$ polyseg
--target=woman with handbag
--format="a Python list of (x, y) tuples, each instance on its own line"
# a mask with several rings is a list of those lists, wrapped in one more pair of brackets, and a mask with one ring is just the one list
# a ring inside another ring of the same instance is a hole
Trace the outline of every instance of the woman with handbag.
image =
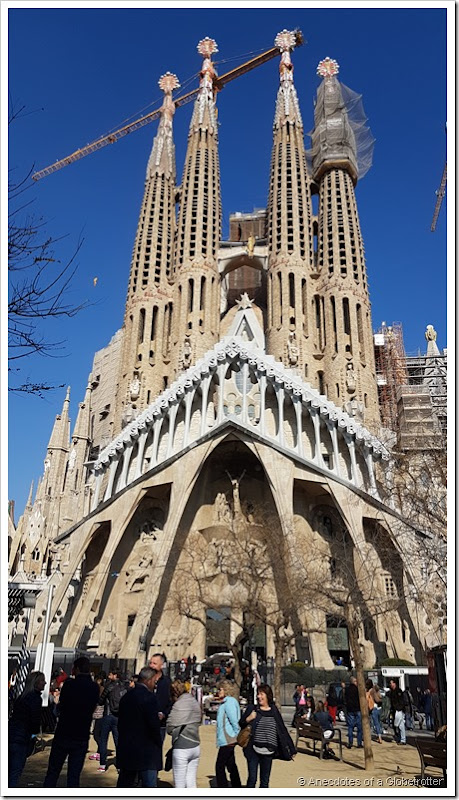
[(249, 705), (240, 720), (242, 730), (250, 724), (250, 738), (248, 744), (243, 748), (248, 764), (248, 775), (247, 788), (255, 788), (259, 768), (260, 772), (260, 788), (269, 788), (269, 780), (271, 772), (273, 759), (292, 760), (296, 752), (293, 742), (286, 728), (281, 715), (274, 701), (271, 686), (262, 683), (258, 688), (257, 694), (258, 706)]
[(23, 692), (14, 703), (12, 715), (9, 721), (9, 732), (8, 739), (9, 749), (8, 786), (12, 788), (16, 787), (25, 765), (27, 758), (33, 751), (34, 737), (40, 730), (42, 706), (42, 692), (46, 684), (45, 675), (38, 671), (33, 671), (28, 675)]
[(166, 731), (172, 736), (172, 764), (174, 784), (174, 788), (197, 788), (196, 779), (198, 765), (200, 754), (200, 743), (199, 728), (202, 716), (200, 705), (193, 696), (186, 691), (185, 684), (179, 680), (175, 680), (171, 685), (171, 696), (174, 704), (166, 722)]
[(220, 703), (217, 714), (217, 740), (218, 754), (215, 768), (217, 788), (228, 788), (226, 770), (228, 770), (232, 788), (241, 788), (241, 781), (235, 758), (235, 749), (238, 734), (240, 730), (239, 725), (240, 710), (239, 703), (234, 695), (238, 687), (227, 680), (222, 680), (218, 685), (218, 696)]

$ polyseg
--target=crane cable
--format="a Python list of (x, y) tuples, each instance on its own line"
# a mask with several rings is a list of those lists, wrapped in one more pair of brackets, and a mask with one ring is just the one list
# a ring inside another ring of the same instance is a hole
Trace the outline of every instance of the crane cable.
[[(163, 100), (163, 95), (159, 95), (143, 107), (124, 119), (118, 124), (114, 125), (104, 133), (97, 134), (94, 138), (98, 139), (113, 132), (126, 125), (132, 120), (135, 120), (144, 115), (144, 112), (148, 112), (148, 109), (158, 105)], [(262, 49), (252, 51), (242, 54), (217, 61), (214, 62), (215, 67), (216, 66), (252, 56), (265, 52), (266, 48), (260, 48)], [(181, 91), (187, 88), (195, 79), (199, 77), (199, 70), (187, 78), (180, 86)]]

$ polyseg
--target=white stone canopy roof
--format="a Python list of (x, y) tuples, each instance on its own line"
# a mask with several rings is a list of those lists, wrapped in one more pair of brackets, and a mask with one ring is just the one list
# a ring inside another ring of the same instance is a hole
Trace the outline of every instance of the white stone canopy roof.
[[(270, 443), (274, 442), (315, 465), (323, 468), (325, 464), (322, 456), (324, 431), (328, 431), (333, 445), (334, 463), (331, 473), (369, 491), (373, 495), (377, 494), (371, 461), (389, 458), (389, 453), (380, 440), (361, 424), (272, 356), (266, 354), (263, 348), (264, 337), (250, 302), (240, 301), (239, 310), (235, 317), (228, 336), (224, 337), (196, 363), (190, 367), (104, 449), (91, 467), (96, 476), (96, 490), (92, 507), (109, 498), (150, 469), (201, 439), (231, 415), (225, 402), (225, 384), (231, 371), (241, 372), (240, 388), (241, 397), (237, 421), (251, 431), (255, 431)], [(284, 438), (284, 405), (288, 400), (292, 403), (296, 413), (297, 441), (294, 445)], [(273, 388), (277, 400), (276, 413), (278, 417), (277, 431), (269, 430), (265, 422), (266, 410), (265, 397), (268, 386)], [(249, 417), (249, 396), (255, 385), (263, 396), (257, 420)], [(310, 454), (305, 453), (299, 432), (303, 432), (305, 419), (311, 428), (315, 446)], [(156, 424), (156, 431), (153, 457), (143, 464), (146, 440)], [(359, 453), (365, 462), (370, 481), (358, 478), (356, 457)], [(349, 462), (348, 474), (339, 467), (341, 445), (344, 440), (349, 451), (346, 455)], [(162, 422), (167, 418), (168, 443), (161, 450)], [(218, 390), (218, 399), (209, 412), (209, 404), (213, 403), (209, 389), (213, 381)], [(183, 413), (181, 440), (175, 435), (178, 424), (178, 410), (181, 405)], [(191, 415), (199, 402), (199, 424), (191, 426)], [(111, 469), (111, 478), (101, 497), (103, 475)], [(134, 470), (130, 462), (136, 443), (138, 463)]]

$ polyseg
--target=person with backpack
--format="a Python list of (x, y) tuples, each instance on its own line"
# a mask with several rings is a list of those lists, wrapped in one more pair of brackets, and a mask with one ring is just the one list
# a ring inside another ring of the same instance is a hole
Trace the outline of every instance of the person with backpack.
[(119, 706), (121, 698), (128, 691), (121, 680), (117, 669), (112, 669), (109, 673), (107, 683), (98, 701), (98, 705), (105, 706), (105, 712), (101, 722), (98, 748), (100, 757), (100, 761), (97, 773), (104, 773), (106, 770), (108, 737), (111, 731), (116, 750), (118, 743), (118, 722)]

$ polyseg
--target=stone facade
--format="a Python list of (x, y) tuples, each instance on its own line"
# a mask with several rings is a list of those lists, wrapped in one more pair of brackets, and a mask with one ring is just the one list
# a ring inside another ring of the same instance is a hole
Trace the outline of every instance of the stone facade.
[[(276, 39), (281, 55), (267, 215), (255, 213), (256, 231), (245, 226), (231, 243), (220, 242), (221, 206), (213, 57), (216, 42), (204, 38), (197, 47), (204, 60), (189, 132), (182, 186), (176, 189), (172, 129), (174, 76), (167, 72), (159, 82), (166, 96), (149, 163), (131, 265), (124, 323), (105, 349), (97, 353), (71, 440), (67, 397), (53, 430), (47, 452), (44, 475), (11, 537), (10, 570), (40, 576), (55, 586), (50, 633), (55, 644), (136, 660), (142, 665), (148, 652), (164, 651), (174, 660), (193, 650), (200, 659), (206, 654), (206, 611), (229, 607), (233, 640), (243, 628), (246, 614), (264, 613), (265, 654), (279, 657), (280, 629), (316, 665), (332, 667), (327, 629), (339, 619), (345, 585), (362, 599), (359, 639), (368, 667), (385, 654), (419, 660), (423, 644), (436, 634), (410, 590), (421, 580), (415, 554), (420, 545), (418, 534), (382, 491), (390, 484), (390, 454), (380, 440), (370, 312), (363, 250), (354, 191), (358, 173), (351, 139), (342, 153), (326, 150), (325, 109), (317, 103), (314, 136), (321, 144), (310, 175), (303, 144), (303, 126), (290, 58), (296, 37), (284, 30)], [(245, 579), (260, 557), (267, 558), (263, 587)], [(332, 92), (334, 115), (340, 90), (335, 77), (325, 77), (319, 92)], [(41, 641), (43, 618), (36, 617), (32, 639)], [(318, 216), (312, 214), (311, 188), (320, 195)], [(318, 599), (325, 587), (330, 589), (328, 611)], [(308, 592), (316, 576), (322, 576), (314, 598)], [(307, 562), (309, 570), (307, 583), (299, 566)]]

